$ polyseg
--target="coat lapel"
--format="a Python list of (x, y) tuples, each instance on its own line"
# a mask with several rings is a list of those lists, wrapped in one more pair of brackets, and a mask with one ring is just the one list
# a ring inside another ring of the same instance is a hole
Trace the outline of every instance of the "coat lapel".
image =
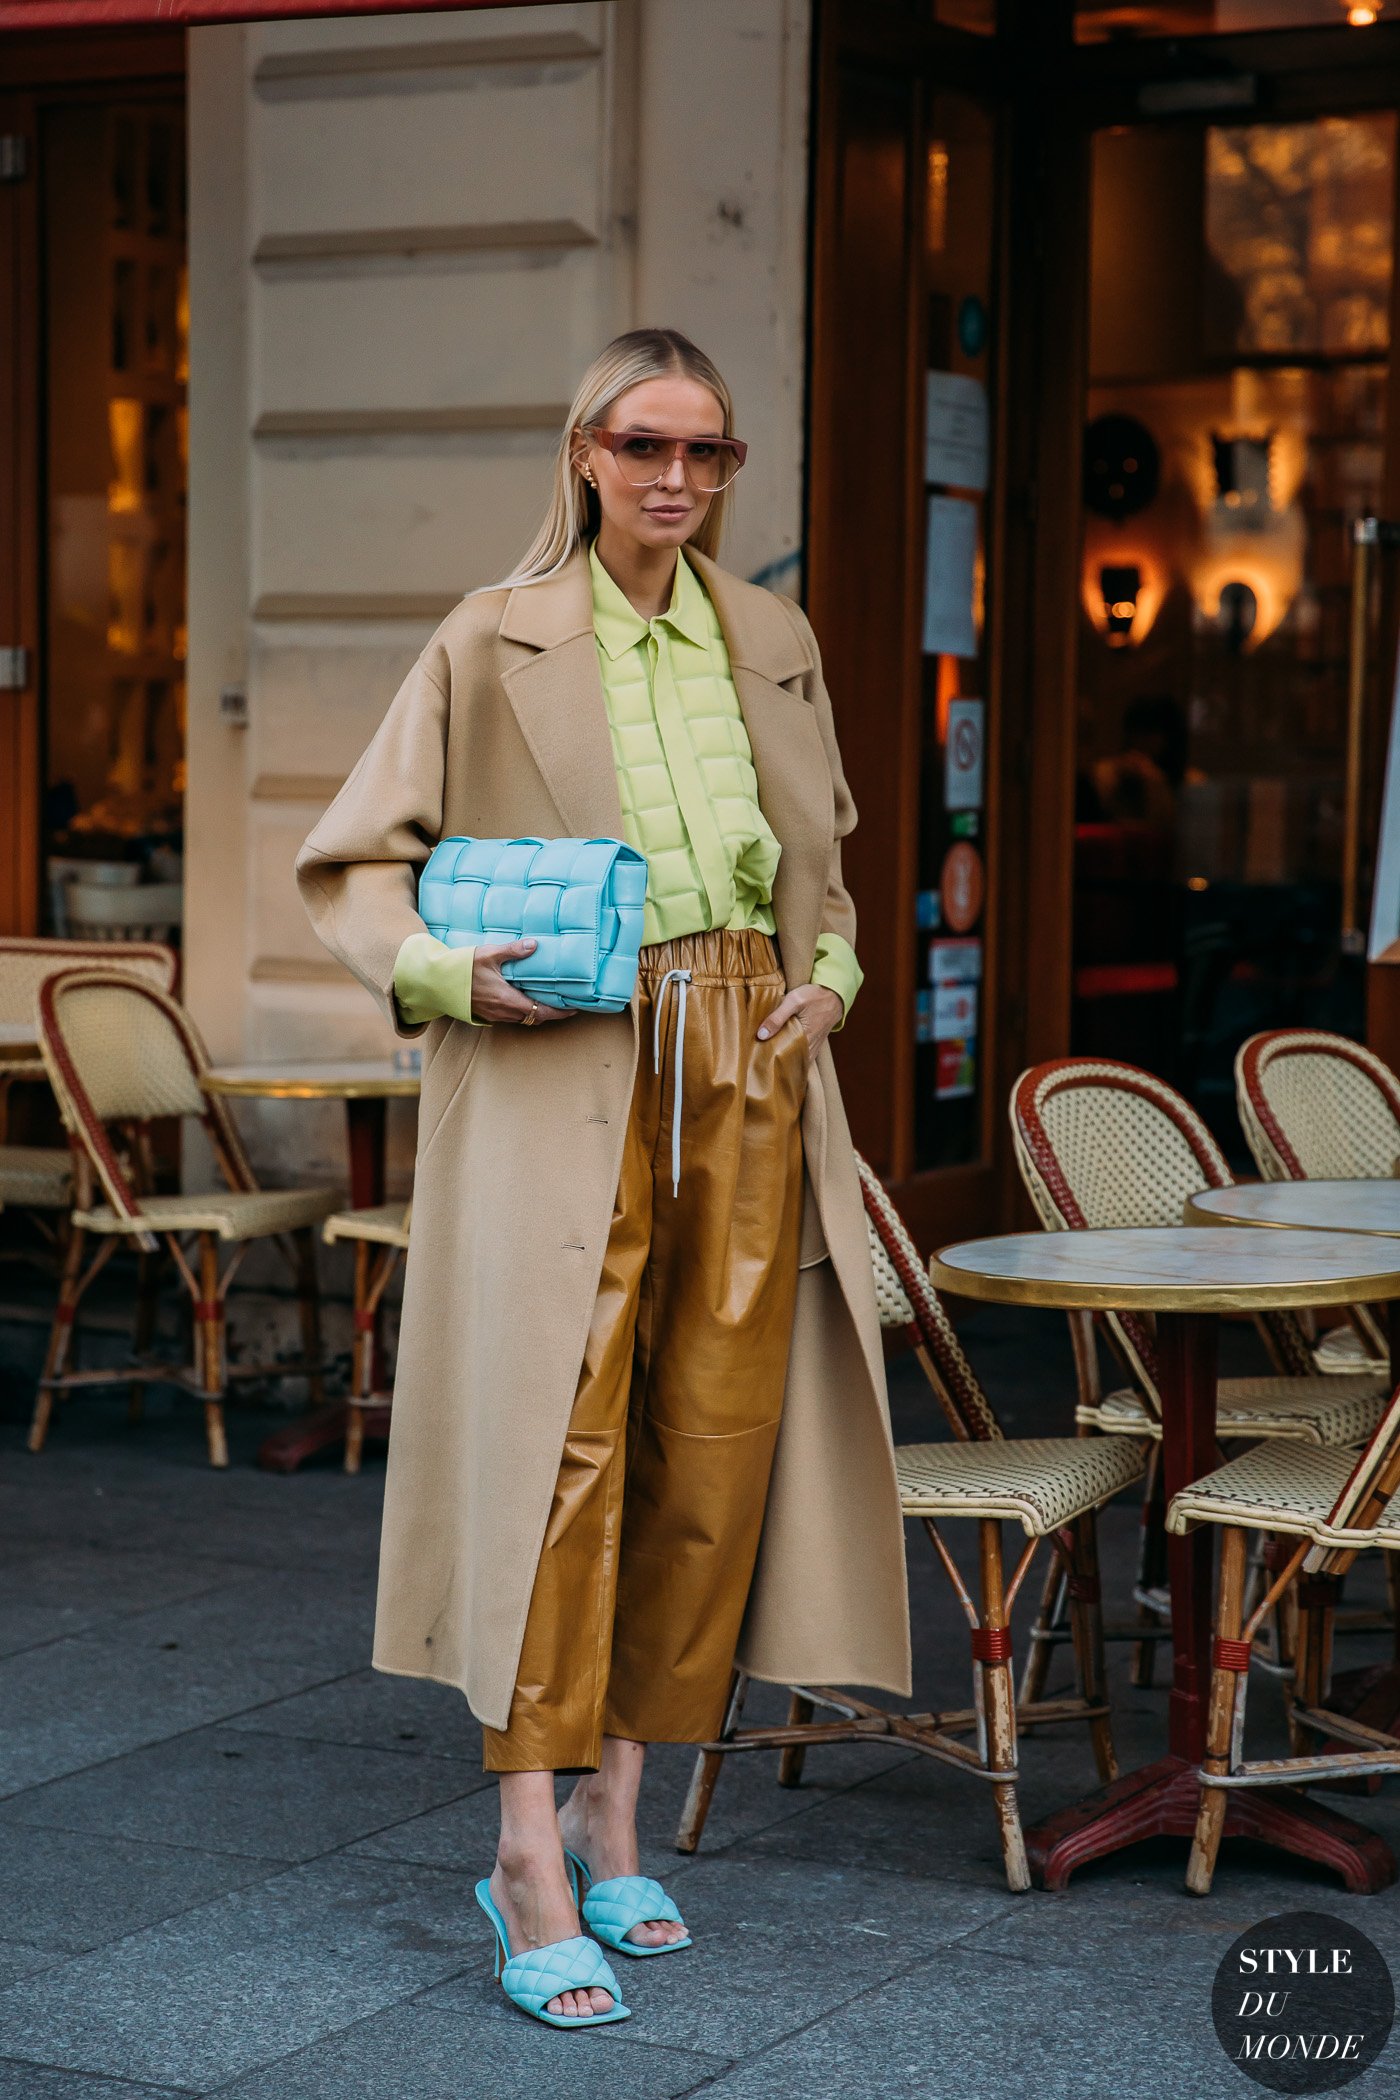
[(591, 593), (586, 555), (577, 554), (555, 578), (511, 591), (499, 631), (503, 641), (523, 644), (533, 652), (503, 672), (503, 682), (523, 734), (569, 836), (622, 836), (622, 812), (611, 738), (593, 634)]

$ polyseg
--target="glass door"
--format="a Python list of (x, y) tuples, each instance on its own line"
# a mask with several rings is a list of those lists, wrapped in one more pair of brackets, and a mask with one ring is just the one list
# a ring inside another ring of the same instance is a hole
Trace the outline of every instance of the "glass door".
[(1143, 1064), (1178, 1085), (1235, 1148), (1233, 1057), (1243, 1037), (1265, 1026), (1306, 1023), (1362, 1033), (1362, 975), (1341, 953), (1352, 523), (1384, 506), (1397, 118), (1388, 110), (1275, 122), (1114, 127), (1093, 136), (1090, 318), (1081, 551), (1075, 802), (1072, 1049)]

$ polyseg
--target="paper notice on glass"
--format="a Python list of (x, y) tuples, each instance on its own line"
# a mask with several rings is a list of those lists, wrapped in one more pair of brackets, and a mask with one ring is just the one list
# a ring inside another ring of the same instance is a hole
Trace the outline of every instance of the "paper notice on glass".
[(978, 653), (973, 611), (978, 516), (975, 503), (933, 494), (928, 501), (923, 649), (928, 654), (941, 653), (970, 658)]
[(984, 492), (988, 485), (988, 415), (986, 389), (975, 376), (930, 370), (926, 375), (926, 481)]

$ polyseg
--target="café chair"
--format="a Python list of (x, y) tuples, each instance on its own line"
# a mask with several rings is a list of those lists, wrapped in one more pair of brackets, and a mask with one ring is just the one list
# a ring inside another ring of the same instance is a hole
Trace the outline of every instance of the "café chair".
[[(178, 963), (173, 949), (156, 944), (131, 944), (118, 947), (108, 942), (0, 937), (0, 1026), (32, 1027), (36, 993), (46, 977), (56, 971), (86, 963), (131, 971), (170, 992), (174, 988)], [(73, 1201), (73, 1174), (70, 1148), (12, 1144), (7, 1140), (9, 1094), (14, 1085), (48, 1078), (41, 1058), (21, 1055), (0, 1045), (0, 1204), (27, 1213), (51, 1247), (57, 1245)]]
[[(696, 1851), (724, 1758), (734, 1752), (778, 1749), (780, 1783), (798, 1785), (807, 1748), (830, 1743), (892, 1739), (990, 1783), (1007, 1881), (1015, 1892), (1029, 1888), (1030, 1877), (1016, 1796), (1018, 1723), (1086, 1723), (1101, 1781), (1118, 1776), (1106, 1693), (1097, 1552), (1096, 1511), (1142, 1477), (1145, 1461), (1141, 1445), (1086, 1438), (1005, 1439), (907, 1231), (874, 1172), (857, 1156), (880, 1322), (909, 1338), (955, 1441), (897, 1446), (894, 1459), (904, 1515), (921, 1522), (970, 1628), (974, 1705), (949, 1712), (893, 1713), (842, 1690), (816, 1685), (792, 1686), (788, 1723), (744, 1728), (740, 1724), (749, 1679), (736, 1670), (721, 1735), (699, 1750), (676, 1841), (683, 1854)], [(1013, 1688), (1010, 1610), (1043, 1540), (1066, 1572), (1078, 1682), (1074, 1694), (1018, 1709)], [(977, 1524), (979, 1573), (974, 1583), (964, 1579), (942, 1535), (940, 1521), (957, 1517)], [(1019, 1522), (1027, 1542), (1008, 1578), (1002, 1555), (1002, 1524)]]
[[(75, 1200), (57, 1305), (28, 1439), (36, 1453), (44, 1445), (56, 1396), (86, 1385), (170, 1383), (203, 1401), (209, 1461), (218, 1468), (228, 1464), (223, 1405), (230, 1379), (306, 1374), (314, 1401), (321, 1398), (321, 1346), (313, 1228), (337, 1207), (338, 1192), (325, 1188), (260, 1189), (226, 1104), (205, 1088), (207, 1054), (190, 1017), (170, 993), (131, 972), (85, 967), (47, 977), (38, 991), (37, 1013), (40, 1048), (74, 1150)], [(86, 1292), (119, 1246), (137, 1247), (148, 1258), (167, 1253), (188, 1296), (192, 1313), (193, 1365), (150, 1361), (149, 1320), (130, 1365), (108, 1370), (68, 1369), (78, 1309)], [(225, 1303), (251, 1244), (271, 1239), (296, 1277), (304, 1357), (295, 1363), (229, 1366), (225, 1344)], [(196, 1118), (205, 1132), (224, 1186), (206, 1193), (156, 1194), (142, 1165), (152, 1119)], [(221, 1269), (221, 1247), (233, 1249)]]
[[(1345, 1037), (1315, 1029), (1293, 1028), (1265, 1031), (1248, 1038), (1235, 1057), (1237, 1110), (1249, 1148), (1263, 1180), (1391, 1178), (1400, 1173), (1400, 1080), (1374, 1052)], [(1382, 1374), (1388, 1367), (1388, 1339), (1371, 1308), (1349, 1308), (1354, 1341), (1344, 1328), (1325, 1338), (1317, 1356), (1320, 1368), (1355, 1369), (1359, 1363)]]
[[(1340, 1581), (1363, 1550), (1400, 1551), (1400, 1398), (1397, 1391), (1361, 1453), (1307, 1443), (1262, 1442), (1178, 1493), (1167, 1510), (1168, 1530), (1181, 1534), (1204, 1522), (1221, 1528), (1220, 1565), (1206, 1755), (1202, 1769), (1200, 1806), (1187, 1874), (1188, 1889), (1204, 1896), (1212, 1887), (1230, 1792), (1253, 1788), (1297, 1788), (1335, 1780), (1368, 1780), (1400, 1772), (1400, 1738), (1328, 1709), (1332, 1632)], [(1247, 1677), (1254, 1637), (1262, 1620), (1296, 1578), (1299, 1598), (1297, 1658), (1290, 1705), (1293, 1756), (1253, 1761), (1243, 1756)], [(1252, 1608), (1245, 1602), (1248, 1537), (1262, 1531), (1290, 1544), (1286, 1558)], [(1321, 1751), (1305, 1750), (1311, 1739), (1323, 1743)]]
[[(1014, 1083), (1009, 1104), (1013, 1143), (1023, 1181), (1045, 1229), (1176, 1226), (1182, 1224), (1186, 1202), (1204, 1188), (1233, 1186), (1234, 1178), (1204, 1122), (1173, 1088), (1140, 1068), (1108, 1059), (1062, 1058), (1030, 1068)], [(1219, 1380), (1217, 1427), (1221, 1439), (1288, 1439), (1341, 1449), (1359, 1445), (1372, 1433), (1390, 1388), (1385, 1373), (1366, 1370), (1341, 1378), (1318, 1371), (1303, 1324), (1292, 1312), (1267, 1312), (1255, 1319), (1274, 1372)], [(1154, 1324), (1149, 1314), (1072, 1312), (1068, 1316), (1080, 1387), (1076, 1421), (1086, 1431), (1159, 1440), (1161, 1431)], [(1168, 1610), (1159, 1458), (1154, 1451), (1148, 1477), (1136, 1595), (1145, 1635), (1164, 1621)], [(1101, 1388), (1096, 1330), (1130, 1382), (1106, 1394)], [(1035, 1638), (1022, 1696), (1035, 1697), (1049, 1656)], [(1137, 1684), (1151, 1683), (1153, 1649), (1145, 1644), (1134, 1667)], [(1055, 1600), (1047, 1596), (1037, 1636), (1052, 1624)], [(1285, 1660), (1286, 1629), (1277, 1660)]]
[(365, 1411), (391, 1405), (391, 1391), (374, 1389), (375, 1334), (381, 1301), (408, 1248), (411, 1205), (389, 1204), (356, 1210), (338, 1211), (326, 1219), (321, 1232), (326, 1245), (346, 1241), (354, 1246), (354, 1294), (352, 1360), (344, 1464), (346, 1473), (358, 1473), (362, 1461)]

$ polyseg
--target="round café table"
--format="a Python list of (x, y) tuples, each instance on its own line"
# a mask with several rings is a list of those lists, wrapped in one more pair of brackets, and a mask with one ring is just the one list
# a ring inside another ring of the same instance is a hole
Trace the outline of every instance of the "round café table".
[[(393, 1098), (418, 1098), (421, 1082), (418, 1072), (402, 1070), (389, 1060), (298, 1061), (213, 1067), (205, 1076), (210, 1091), (234, 1098), (302, 1100), (341, 1100), (345, 1103), (351, 1208), (362, 1209), (384, 1203), (387, 1102)], [(259, 1448), (258, 1463), (262, 1468), (285, 1473), (344, 1438), (349, 1410), (341, 1403), (317, 1410), (267, 1437)], [(389, 1409), (377, 1408), (364, 1410), (365, 1435), (387, 1436)], [(376, 1323), (373, 1374), (376, 1391), (384, 1378)]]
[(1221, 1224), (1266, 1226), (1277, 1228), (1361, 1232), (1400, 1237), (1400, 1179), (1312, 1180), (1250, 1183), (1206, 1190), (1189, 1199), (1185, 1207), (1185, 1223), (1205, 1226)]
[[(1400, 1295), (1400, 1250), (1379, 1237), (1345, 1232), (1184, 1226), (1019, 1234), (949, 1246), (929, 1264), (932, 1282), (943, 1293), (989, 1302), (1075, 1310), (1152, 1312), (1156, 1317), (1164, 1487), (1167, 1499), (1221, 1463), (1216, 1440), (1217, 1327), (1219, 1314), (1389, 1301)], [(1168, 1756), (1119, 1779), (1025, 1834), (1032, 1870), (1043, 1887), (1059, 1890), (1078, 1866), (1151, 1836), (1191, 1834), (1196, 1822), (1210, 1680), (1213, 1542), (1210, 1526), (1167, 1538), (1173, 1660)], [(1396, 1863), (1381, 1838), (1299, 1794), (1239, 1788), (1228, 1796), (1226, 1833), (1254, 1838), (1335, 1869), (1353, 1891), (1371, 1893), (1395, 1879)]]

